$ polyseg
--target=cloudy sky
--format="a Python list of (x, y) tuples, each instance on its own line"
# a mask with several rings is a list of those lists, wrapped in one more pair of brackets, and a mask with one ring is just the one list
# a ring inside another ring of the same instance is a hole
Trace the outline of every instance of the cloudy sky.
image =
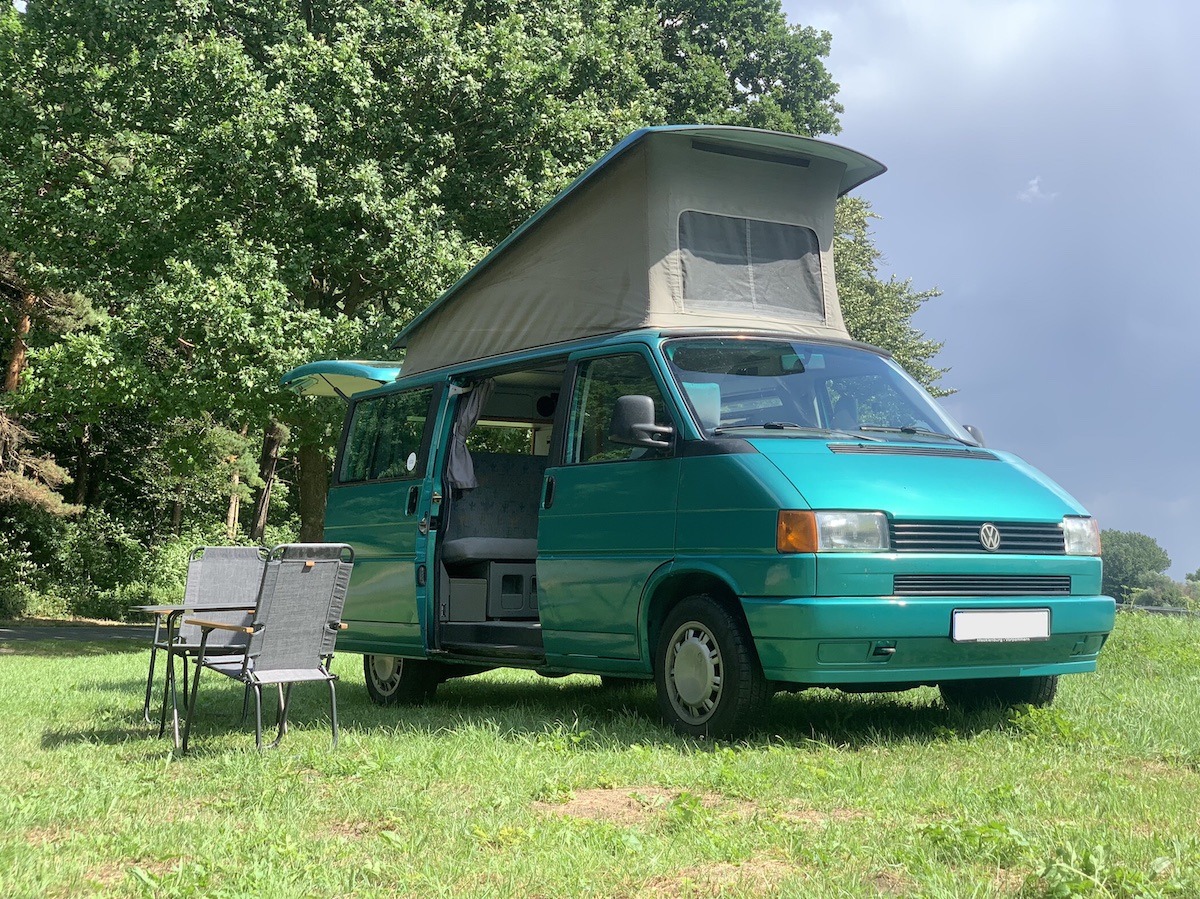
[(835, 140), (883, 161), (890, 171), (858, 190), (882, 217), (874, 231), (884, 257), (880, 272), (945, 292), (918, 313), (917, 325), (946, 345), (937, 362), (951, 368), (943, 383), (959, 391), (944, 403), (959, 420), (981, 428), (990, 446), (1014, 451), (1050, 475), (1081, 500), (1105, 527), (1155, 536), (1173, 560), (1168, 573), (1178, 580), (1200, 567), (1200, 293), (1200, 55), (1193, 43), (1200, 30), (1200, 4), (1184, 0), (874, 0), (783, 0), (790, 21), (831, 31), (834, 48), (826, 63), (841, 89), (843, 131)]

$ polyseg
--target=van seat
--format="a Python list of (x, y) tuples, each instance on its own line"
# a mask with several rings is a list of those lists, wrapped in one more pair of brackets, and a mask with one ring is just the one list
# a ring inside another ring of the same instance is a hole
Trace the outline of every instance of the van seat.
[(485, 561), (520, 561), (537, 559), (537, 538), (517, 538), (478, 536), (449, 539), (443, 544), (442, 555), (443, 562), (450, 563)]
[(544, 473), (548, 457), (516, 454), (472, 453), (478, 485), (453, 502), (447, 530), (443, 536), (442, 559), (447, 563), (490, 561), (520, 561), (536, 559), (538, 514)]

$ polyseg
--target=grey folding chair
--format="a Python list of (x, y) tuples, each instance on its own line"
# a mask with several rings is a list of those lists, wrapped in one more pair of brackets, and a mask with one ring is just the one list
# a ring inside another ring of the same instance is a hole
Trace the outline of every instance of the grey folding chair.
[[(271, 550), (251, 624), (234, 625), (198, 617), (187, 620), (202, 632), (182, 740), (182, 750), (186, 753), (195, 711), (200, 675), (206, 668), (245, 684), (255, 696), (256, 747), (262, 748), (262, 686), (276, 685), (279, 696), (276, 739), (269, 746), (277, 746), (286, 732), (292, 684), (303, 682), (326, 682), (329, 687), (333, 747), (337, 747), (338, 733), (335, 683), (338, 677), (329, 671), (337, 634), (343, 627), (341, 617), (354, 560), (354, 550), (347, 544), (282, 544)], [(249, 641), (242, 657), (210, 656), (206, 645), (217, 630), (243, 634)]]
[[(178, 734), (178, 724), (175, 667), (176, 658), (182, 662), (184, 699), (186, 706), (188, 683), (188, 659), (196, 657), (202, 635), (199, 628), (177, 622), (184, 611), (201, 612), (213, 620), (240, 625), (249, 624), (267, 562), (268, 550), (264, 547), (220, 546), (204, 546), (193, 549), (189, 556), (187, 578), (182, 602), (175, 606), (160, 606), (156, 615), (144, 705), (144, 716), (148, 722), (157, 655), (161, 651), (167, 653), (162, 710), (160, 716), (160, 737), (165, 729), (167, 702), (172, 704), (175, 730)], [(209, 655), (244, 653), (247, 642), (244, 634), (222, 632), (208, 646)]]

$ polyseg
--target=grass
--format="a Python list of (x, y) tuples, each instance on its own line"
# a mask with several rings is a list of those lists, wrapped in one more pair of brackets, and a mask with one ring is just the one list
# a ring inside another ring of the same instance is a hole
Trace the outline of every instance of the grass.
[(0, 896), (306, 897), (403, 895), (461, 897), (492, 896), (1117, 897), (1200, 896), (1200, 654), (1200, 621), (1123, 613), (1097, 674), (1065, 677), (1053, 708), (973, 715), (948, 712), (930, 688), (892, 696), (847, 696), (822, 690), (775, 698), (770, 727), (746, 742), (708, 744), (679, 739), (656, 722), (652, 690), (605, 691), (594, 677), (543, 680), (529, 673), (497, 672), (442, 685), (435, 702), (422, 708), (378, 708), (368, 702), (356, 656), (339, 656), (342, 745), (331, 752), (323, 687), (298, 688), (292, 728), (280, 750), (256, 753), (251, 730), (239, 723), (240, 691), (214, 678), (202, 688), (192, 754), (181, 760), (140, 716), (147, 652), (134, 644), (13, 644), (0, 648), (0, 718), (5, 738), (0, 770)]

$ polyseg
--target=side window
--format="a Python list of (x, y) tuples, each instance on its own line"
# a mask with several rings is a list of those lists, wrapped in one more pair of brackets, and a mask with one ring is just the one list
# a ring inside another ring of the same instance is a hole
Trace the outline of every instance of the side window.
[(422, 477), (426, 468), (422, 452), (422, 442), (432, 395), (432, 388), (424, 388), (362, 401), (356, 405), (343, 453), (338, 480), (342, 484), (387, 479), (410, 479)]
[(629, 395), (650, 396), (654, 402), (656, 424), (671, 425), (662, 394), (646, 360), (638, 354), (625, 354), (587, 360), (578, 367), (571, 414), (567, 464), (658, 458), (668, 455), (666, 451), (618, 444), (611, 441), (613, 409), (618, 397)]

